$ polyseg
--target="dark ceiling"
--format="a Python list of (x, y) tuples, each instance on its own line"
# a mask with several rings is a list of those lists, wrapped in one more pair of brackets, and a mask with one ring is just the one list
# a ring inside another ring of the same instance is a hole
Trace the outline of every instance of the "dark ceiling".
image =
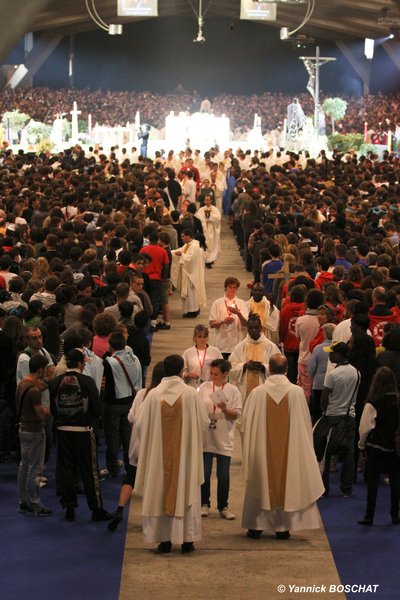
[[(382, 16), (381, 9), (387, 9), (390, 18), (396, 19), (400, 22), (400, 0), (316, 0), (313, 15), (300, 32), (321, 39), (333, 40), (370, 37), (377, 38), (387, 35), (389, 28), (389, 24), (379, 24), (378, 19)], [(46, 8), (36, 17), (30, 30), (36, 31), (55, 30), (60, 33), (66, 34), (91, 30), (97, 27), (88, 14), (84, 0), (49, 0)], [(277, 6), (277, 21), (265, 23), (277, 27), (289, 27), (290, 31), (300, 24), (306, 14), (307, 3), (296, 3), (280, 1)], [(159, 17), (184, 16), (192, 16), (196, 19), (194, 9), (198, 9), (199, 0), (158, 0)], [(205, 19), (221, 16), (236, 19), (240, 17), (240, 0), (203, 0), (203, 12), (207, 10)], [(94, 0), (97, 11), (102, 19), (107, 23), (122, 23), (137, 20), (133, 18), (117, 18), (117, 0)]]

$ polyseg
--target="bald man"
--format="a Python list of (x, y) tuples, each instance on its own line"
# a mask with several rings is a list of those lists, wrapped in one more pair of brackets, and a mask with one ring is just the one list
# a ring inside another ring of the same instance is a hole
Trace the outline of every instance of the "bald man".
[(323, 494), (324, 489), (313, 447), (311, 422), (307, 403), (302, 388), (291, 383), (286, 377), (287, 367), (287, 359), (280, 354), (274, 354), (269, 361), (270, 375), (263, 384), (255, 388), (247, 399), (243, 413), (242, 430), (244, 435), (243, 448), (243, 473), (245, 480), (245, 496), (242, 521), (242, 526), (248, 529), (247, 536), (257, 540), (261, 535), (263, 530), (275, 533), (277, 539), (286, 539), (290, 537), (290, 531), (320, 528), (320, 523), (315, 502)]

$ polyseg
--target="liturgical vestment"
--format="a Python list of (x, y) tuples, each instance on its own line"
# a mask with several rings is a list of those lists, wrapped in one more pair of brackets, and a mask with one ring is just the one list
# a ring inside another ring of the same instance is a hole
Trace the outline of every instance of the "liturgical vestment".
[(142, 497), (143, 530), (145, 542), (150, 543), (168, 541), (178, 544), (194, 541), (201, 539), (200, 487), (204, 479), (203, 470), (203, 435), (209, 424), (208, 416), (194, 389), (186, 385), (180, 377), (164, 377), (160, 384), (148, 393), (138, 412), (136, 423), (136, 430), (139, 440), (139, 456), (134, 490), (135, 494)]
[(315, 501), (325, 492), (313, 446), (311, 422), (308, 407), (302, 388), (290, 383), (285, 375), (271, 375), (264, 384), (253, 390), (247, 399), (243, 413), (242, 430), (244, 434), (242, 467), (245, 481), (245, 494), (242, 523), (244, 528), (257, 530), (278, 531), (312, 529), (320, 527), (319, 515)]

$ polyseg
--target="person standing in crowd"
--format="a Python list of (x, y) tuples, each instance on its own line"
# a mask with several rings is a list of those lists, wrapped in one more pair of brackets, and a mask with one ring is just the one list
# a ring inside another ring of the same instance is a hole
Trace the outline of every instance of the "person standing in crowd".
[(334, 323), (325, 323), (321, 328), (323, 333), (324, 339), (320, 344), (316, 345), (311, 354), (311, 356), (307, 366), (308, 372), (312, 380), (312, 391), (310, 405), (310, 412), (313, 424), (320, 418), (322, 413), (321, 408), (321, 399), (328, 362), (328, 354), (324, 352), (324, 348), (332, 345), (332, 334), (335, 328)]
[(142, 499), (143, 530), (145, 543), (159, 543), (157, 548), (160, 553), (171, 553), (172, 544), (180, 544), (182, 553), (188, 553), (194, 551), (194, 541), (201, 539), (200, 500), (200, 486), (204, 481), (203, 460), (203, 437), (209, 422), (206, 412), (195, 391), (184, 383), (182, 377), (184, 363), (182, 357), (175, 355), (170, 355), (163, 360), (165, 376), (159, 385), (149, 392), (137, 416), (136, 425), (139, 441), (139, 456), (134, 491)]
[[(355, 418), (355, 406), (360, 380), (360, 373), (348, 362), (349, 349), (348, 345), (342, 342), (336, 342), (324, 349), (329, 355), (329, 360), (337, 366), (329, 372), (325, 380), (324, 387), (321, 398), (321, 408), (323, 413), (329, 420), (332, 428), (345, 418), (349, 418), (346, 433), (347, 437), (346, 449), (341, 453), (342, 463), (340, 482), (341, 491), (344, 497), (348, 497), (352, 495), (354, 479), (354, 450), (356, 425)], [(324, 497), (328, 496), (330, 491), (329, 480), (331, 456), (328, 443), (325, 459), (325, 464), (323, 474), (323, 481), (325, 488)]]
[(236, 387), (227, 381), (230, 368), (229, 362), (221, 358), (212, 361), (210, 367), (211, 380), (202, 384), (199, 389), (199, 396), (204, 405), (208, 415), (210, 423), (205, 435), (203, 446), (204, 474), (204, 482), (201, 487), (201, 517), (208, 517), (210, 504), (210, 482), (214, 455), (217, 465), (217, 508), (221, 518), (229, 520), (235, 519), (235, 515), (228, 507), (230, 480), (229, 472), (234, 442), (235, 422), (242, 412), (242, 396)]
[(81, 349), (71, 349), (66, 357), (67, 371), (54, 379), (50, 388), (52, 408), (56, 427), (57, 449), (57, 479), (59, 488), (61, 505), (65, 510), (65, 519), (70, 522), (75, 520), (75, 510), (78, 506), (75, 486), (77, 471), (81, 477), (88, 505), (92, 513), (92, 521), (102, 521), (111, 519), (111, 515), (103, 507), (98, 474), (97, 445), (93, 428), (101, 413), (101, 406), (98, 391), (92, 378), (82, 374), (85, 362), (85, 357)]
[(120, 491), (117, 509), (113, 514), (113, 516), (108, 525), (109, 531), (115, 531), (123, 519), (123, 512), (124, 508), (129, 501), (131, 497), (135, 482), (138, 456), (138, 447), (139, 445), (135, 428), (135, 424), (139, 409), (147, 396), (148, 392), (160, 384), (162, 379), (165, 375), (163, 362), (158, 362), (153, 369), (151, 382), (149, 387), (138, 390), (128, 414), (128, 421), (131, 423), (132, 427), (129, 451), (129, 464)]
[(142, 387), (142, 372), (139, 360), (126, 347), (126, 339), (122, 333), (114, 332), (109, 337), (109, 356), (105, 357), (103, 362), (105, 382), (104, 429), (106, 444), (106, 469), (101, 472), (102, 476), (118, 477), (120, 467), (120, 463), (118, 458), (120, 446), (122, 445), (125, 470), (129, 470), (129, 446), (131, 434), (131, 426), (127, 418), (133, 400), (136, 394)]
[(218, 348), (208, 345), (209, 331), (205, 325), (197, 325), (194, 329), (193, 337), (194, 345), (184, 351), (182, 356), (184, 361), (184, 367), (183, 378), (186, 383), (192, 387), (197, 388), (203, 383), (210, 380), (210, 365), (213, 360), (222, 358), (222, 354)]
[(370, 321), (370, 331), (376, 347), (380, 346), (384, 335), (383, 328), (386, 323), (400, 323), (400, 318), (399, 313), (388, 308), (387, 305), (387, 294), (384, 287), (377, 287), (373, 290), (372, 297), (372, 303), (373, 305), (368, 314)]
[(295, 330), (296, 336), (299, 340), (298, 378), (297, 383), (303, 388), (307, 401), (310, 402), (311, 392), (311, 379), (308, 373), (307, 367), (311, 354), (309, 347), (311, 342), (316, 335), (320, 326), (317, 314), (318, 307), (323, 304), (323, 292), (313, 289), (308, 292), (306, 299), (306, 310), (304, 315), (297, 318), (295, 326)]
[(224, 358), (228, 359), (234, 347), (245, 338), (248, 313), (247, 304), (236, 296), (240, 283), (238, 279), (234, 277), (229, 277), (224, 281), (225, 296), (214, 301), (210, 309), (209, 322), (211, 328), (216, 330), (215, 341), (215, 345), (221, 352)]
[(367, 493), (367, 503), (365, 515), (358, 523), (369, 526), (373, 525), (380, 474), (384, 473), (388, 475), (391, 493), (391, 503), (390, 512), (392, 523), (397, 526), (400, 522), (399, 515), (400, 485), (400, 461), (395, 448), (395, 437), (399, 424), (399, 396), (396, 382), (393, 372), (387, 367), (380, 367), (376, 372), (372, 382), (367, 400), (362, 415), (359, 430), (359, 448), (367, 460), (366, 471)]
[(22, 379), (17, 386), (16, 399), (16, 409), (19, 420), (19, 436), (21, 447), (21, 458), (18, 472), (19, 504), (19, 513), (30, 513), (37, 517), (45, 517), (51, 515), (52, 511), (44, 506), (41, 501), (39, 492), (40, 488), (40, 480), (43, 470), (45, 454), (46, 437), (45, 430), (45, 423), (50, 411), (49, 403), (42, 405), (42, 388), (46, 386), (44, 381), (49, 360), (41, 354), (37, 354), (30, 358), (28, 365), (29, 374)]
[(242, 429), (244, 435), (242, 468), (245, 485), (245, 495), (243, 509), (242, 526), (247, 529), (247, 536), (254, 539), (260, 538), (263, 530), (275, 532), (277, 540), (290, 538), (290, 531), (319, 528), (320, 524), (316, 502), (324, 490), (312, 443), (311, 421), (304, 393), (300, 387), (290, 383), (286, 376), (287, 368), (287, 359), (279, 354), (271, 357), (269, 363), (270, 376), (264, 384), (254, 389), (248, 398), (243, 412)]
[(232, 367), (231, 374), (231, 382), (236, 385), (241, 393), (244, 403), (253, 389), (265, 382), (268, 372), (268, 364), (271, 356), (281, 353), (279, 348), (262, 334), (262, 330), (260, 317), (256, 314), (250, 313), (247, 323), (247, 328), (248, 334), (244, 340), (235, 346), (229, 358), (229, 361)]
[[(17, 362), (16, 377), (17, 384), (25, 377), (29, 374), (29, 359), (38, 354), (42, 355), (47, 359), (48, 363), (46, 370), (45, 383), (41, 388), (42, 406), (50, 406), (50, 396), (48, 387), (48, 383), (53, 379), (55, 367), (52, 359), (49, 353), (43, 346), (43, 338), (41, 330), (36, 326), (28, 327), (25, 335), (27, 344), (26, 348), (19, 354)], [(48, 413), (46, 419), (45, 425), (46, 437), (46, 444), (45, 463), (49, 457), (53, 434), (52, 428), (53, 422), (52, 416)]]
[(184, 318), (196, 318), (200, 313), (200, 309), (206, 305), (206, 295), (204, 277), (204, 254), (198, 241), (193, 238), (193, 231), (189, 229), (183, 229), (181, 236), (184, 246), (181, 248), (172, 252), (172, 261), (171, 278), (174, 285), (179, 292), (182, 300), (182, 310)]
[(158, 314), (161, 307), (162, 287), (163, 280), (167, 279), (168, 275), (169, 260), (167, 251), (159, 245), (159, 235), (156, 230), (149, 233), (149, 245), (141, 249), (140, 253), (144, 253), (150, 256), (152, 260), (150, 264), (144, 267), (143, 272), (149, 276), (149, 293), (151, 302), (153, 306), (153, 312), (151, 316), (151, 323), (152, 331), (156, 331)]
[(305, 305), (304, 301), (306, 292), (305, 286), (299, 285), (293, 285), (289, 293), (289, 299), (283, 306), (280, 314), (279, 331), (280, 339), (283, 344), (283, 350), (288, 362), (288, 372), (287, 377), (291, 383), (297, 383), (298, 373), (299, 343), (296, 333), (295, 327), (298, 317), (303, 315), (305, 311)]

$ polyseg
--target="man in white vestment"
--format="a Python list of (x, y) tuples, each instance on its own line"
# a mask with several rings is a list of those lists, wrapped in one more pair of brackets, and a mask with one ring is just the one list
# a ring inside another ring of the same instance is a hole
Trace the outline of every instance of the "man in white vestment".
[(198, 210), (196, 215), (201, 221), (206, 242), (207, 249), (205, 252), (205, 264), (206, 268), (211, 268), (215, 260), (220, 253), (221, 249), (220, 244), (221, 218), (221, 213), (216, 207), (212, 205), (212, 195), (206, 194), (204, 198), (204, 205)]
[(209, 424), (207, 413), (195, 390), (185, 384), (181, 378), (184, 364), (181, 356), (171, 355), (163, 361), (166, 376), (162, 379), (160, 384), (148, 393), (138, 412), (136, 425), (139, 441), (139, 454), (134, 492), (142, 498), (143, 533), (145, 542), (150, 543), (159, 542), (158, 551), (162, 553), (169, 553), (173, 544), (180, 544), (183, 554), (194, 550), (193, 542), (201, 539), (201, 504), (200, 487), (204, 480), (203, 463), (203, 437)]
[(194, 239), (192, 230), (188, 229), (183, 229), (181, 236), (184, 243), (183, 247), (172, 251), (171, 276), (172, 283), (179, 292), (182, 300), (182, 310), (184, 318), (194, 318), (198, 316), (200, 312), (200, 308), (206, 305), (206, 298), (204, 278), (204, 253), (198, 241)]
[(250, 313), (248, 320), (247, 327), (248, 335), (244, 340), (235, 346), (229, 360), (231, 365), (230, 378), (230, 382), (234, 385), (236, 385), (241, 393), (244, 403), (253, 389), (264, 383), (268, 374), (268, 366), (271, 356), (275, 355), (280, 353), (279, 348), (262, 333), (260, 316)]
[(302, 388), (289, 382), (286, 376), (287, 368), (287, 359), (280, 354), (271, 357), (269, 364), (270, 375), (264, 384), (254, 389), (247, 399), (243, 413), (242, 430), (244, 434), (242, 467), (245, 484), (245, 496), (243, 509), (242, 526), (248, 530), (247, 536), (258, 540), (263, 530), (274, 532), (278, 540), (290, 538), (290, 531), (320, 528), (320, 523), (316, 500), (325, 492), (313, 446), (311, 422), (308, 406)]

